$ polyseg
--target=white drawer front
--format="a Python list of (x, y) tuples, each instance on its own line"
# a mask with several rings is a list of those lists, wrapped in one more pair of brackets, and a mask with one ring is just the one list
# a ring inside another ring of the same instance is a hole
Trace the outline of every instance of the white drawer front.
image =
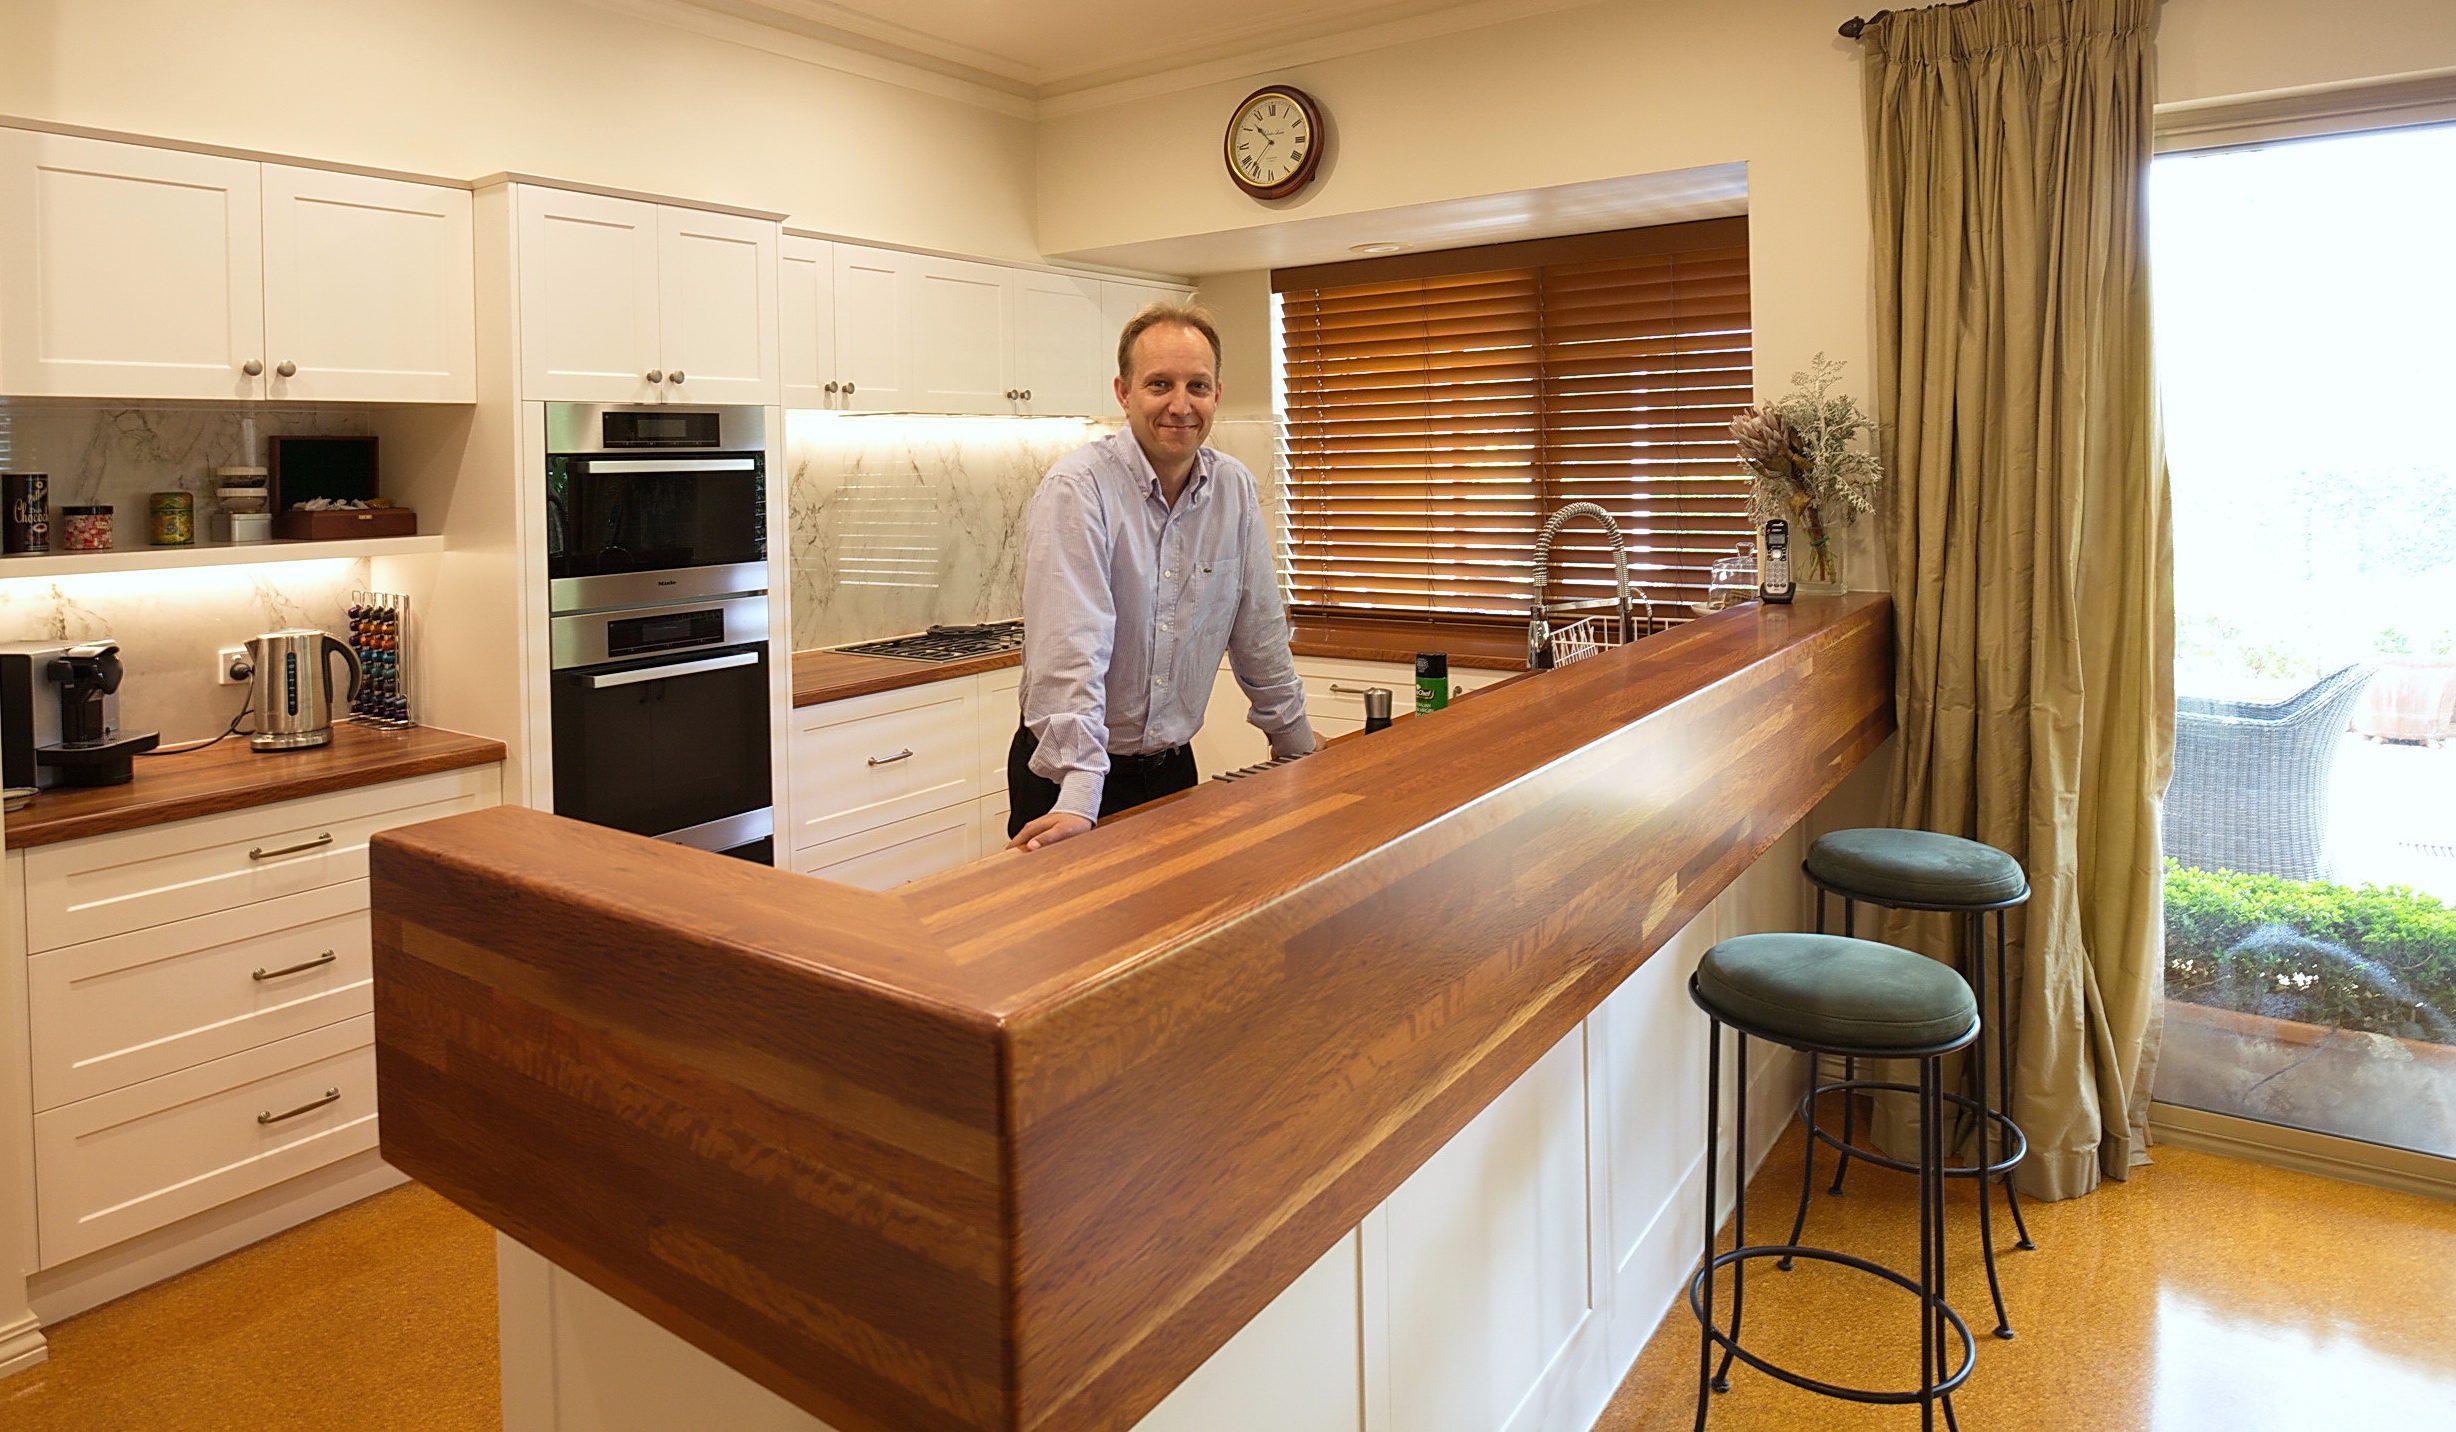
[(492, 805), (500, 781), (496, 768), (488, 766), (423, 776), (36, 848), (27, 853), (27, 923), (30, 951), (46, 950), (366, 877), (366, 839), (376, 831)]
[(984, 796), (977, 804), (977, 817), (976, 858), (988, 856), (1003, 848), (1008, 842), (1007, 827), (1010, 809), (1008, 798), (1003, 792), (992, 796)]
[(35, 1115), (39, 1261), (48, 1268), (378, 1145), (371, 1014)]
[(796, 826), (790, 844), (797, 849), (979, 797), (977, 690), (970, 681), (956, 680), (808, 707), (797, 710), (791, 757), (792, 803)]
[(975, 857), (979, 804), (976, 800), (797, 850), (793, 865), (796, 872), (863, 889), (882, 890), (965, 863)]
[(355, 881), (46, 952), (28, 961), (35, 1109), (48, 1109), (370, 1012), (371, 968), (367, 881)]

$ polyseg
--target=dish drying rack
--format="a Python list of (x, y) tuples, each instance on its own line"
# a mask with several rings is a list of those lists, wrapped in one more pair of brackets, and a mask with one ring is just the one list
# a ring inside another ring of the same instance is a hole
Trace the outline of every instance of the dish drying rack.
[[(1539, 650), (1549, 654), (1548, 666), (1557, 669), (1623, 644), (1627, 637), (1621, 622), (1618, 602), (1606, 599), (1551, 604), (1541, 609), (1540, 619), (1550, 629)], [(1531, 665), (1539, 669), (1543, 664), (1535, 653), (1531, 653)]]

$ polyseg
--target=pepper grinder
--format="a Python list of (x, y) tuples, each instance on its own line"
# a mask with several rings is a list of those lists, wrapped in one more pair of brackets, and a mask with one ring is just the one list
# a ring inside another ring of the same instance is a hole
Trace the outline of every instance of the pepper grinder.
[(1391, 724), (1393, 692), (1387, 688), (1372, 687), (1364, 690), (1362, 694), (1366, 714), (1363, 730), (1368, 733), (1386, 728)]

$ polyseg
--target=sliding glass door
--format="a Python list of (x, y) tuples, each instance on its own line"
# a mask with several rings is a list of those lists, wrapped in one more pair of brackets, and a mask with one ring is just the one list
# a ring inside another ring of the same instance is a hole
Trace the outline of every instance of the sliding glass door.
[(2177, 769), (2166, 807), (2167, 1031), (2154, 1089), (2158, 1101), (2445, 1158), (2456, 1157), (2456, 416), (2456, 125), (2162, 156), (2152, 169), (2151, 214), (2159, 373), (2173, 483), (2177, 602)]

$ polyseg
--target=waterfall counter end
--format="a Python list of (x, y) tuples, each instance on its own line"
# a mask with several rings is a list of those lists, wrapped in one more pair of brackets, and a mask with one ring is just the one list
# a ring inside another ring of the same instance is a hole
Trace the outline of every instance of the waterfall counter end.
[[(1703, 1234), (1689, 1180), (1702, 1146), (1702, 1026), (1677, 982), (1751, 889), (1760, 928), (1798, 919), (1798, 827), (1894, 729), (1891, 603), (1879, 593), (1734, 608), (1235, 782), (1215, 783), (1037, 854), (1004, 854), (885, 892), (867, 892), (507, 807), (378, 834), (371, 854), (382, 1155), (501, 1230), (506, 1426), (514, 1432), (666, 1426), (831, 1427), (843, 1432), (1069, 1432), (1136, 1427), (1581, 1427), (1671, 1297)], [(1535, 1273), (1441, 1272), (1410, 1250), (1481, 1240)], [(1477, 1159), (1475, 1198), (1406, 1192)], [(1465, 1238), (1462, 1208), (1524, 1232)], [(1615, 1310), (1612, 1278), (1643, 1288)]]

